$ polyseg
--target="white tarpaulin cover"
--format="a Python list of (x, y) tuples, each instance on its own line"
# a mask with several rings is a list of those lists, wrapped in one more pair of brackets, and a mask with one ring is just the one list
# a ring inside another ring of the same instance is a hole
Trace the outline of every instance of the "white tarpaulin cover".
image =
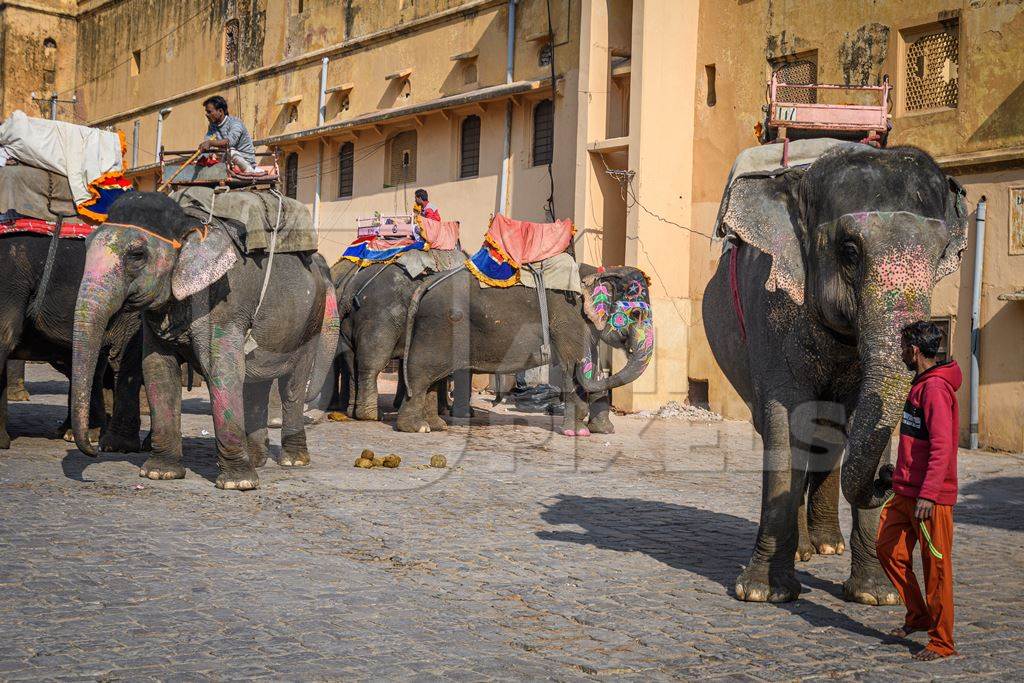
[(0, 142), (14, 158), (24, 164), (42, 168), (67, 177), (75, 204), (80, 205), (91, 198), (89, 185), (107, 173), (122, 171), (122, 154), (121, 139), (119, 134), (64, 122), (29, 117), (22, 111), (16, 110), (0, 126)]

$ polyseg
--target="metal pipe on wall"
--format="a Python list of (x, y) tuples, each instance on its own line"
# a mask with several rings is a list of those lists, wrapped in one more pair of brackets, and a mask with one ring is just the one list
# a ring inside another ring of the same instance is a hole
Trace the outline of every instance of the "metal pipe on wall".
[[(321, 183), (322, 179), (324, 143), (321, 138), (317, 143), (317, 155), (315, 171), (315, 188), (312, 215), (314, 230), (319, 230), (319, 218), (321, 198)], [(327, 77), (329, 58), (324, 56), (321, 63), (321, 69), (318, 102), (317, 124), (318, 128), (323, 126), (326, 118), (326, 103)]]
[[(511, 144), (513, 109), (513, 104), (510, 99), (506, 105), (504, 146), (496, 212), (507, 214), (507, 198), (511, 160)], [(506, 84), (513, 83), (516, 27), (516, 12), (517, 0), (509, 0), (508, 15), (507, 62), (506, 75)]]
[(979, 394), (980, 372), (980, 323), (983, 274), (986, 209), (986, 196), (980, 198), (976, 211), (975, 252), (973, 276), (971, 326), (970, 408), (969, 429), (969, 446), (972, 450), (979, 447)]
[(158, 113), (156, 135), (156, 144), (155, 155), (158, 160), (160, 159), (162, 151), (162, 143), (164, 122), (166, 117), (171, 113), (172, 109), (171, 107), (161, 109)]
[(132, 155), (132, 167), (138, 167), (139, 136), (141, 121), (137, 118), (134, 123), (133, 132)]

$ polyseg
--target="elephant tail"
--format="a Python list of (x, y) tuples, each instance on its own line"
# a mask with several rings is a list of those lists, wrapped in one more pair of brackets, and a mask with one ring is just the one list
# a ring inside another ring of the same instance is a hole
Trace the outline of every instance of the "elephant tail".
[(323, 318), (318, 343), (317, 353), (308, 385), (305, 399), (307, 403), (312, 402), (321, 391), (328, 373), (332, 369), (335, 357), (337, 353), (340, 333), (340, 320), (337, 300), (334, 288), (326, 268), (326, 263), (322, 263), (321, 272), (325, 288), (325, 301)]
[(411, 347), (413, 332), (417, 313), (421, 299), (433, 288), (442, 282), (465, 269), (464, 265), (442, 273), (435, 277), (428, 278), (417, 287), (413, 294), (407, 312), (404, 347), (402, 359), (402, 374), (407, 392), (409, 387), (408, 369), (409, 365), (408, 360)]

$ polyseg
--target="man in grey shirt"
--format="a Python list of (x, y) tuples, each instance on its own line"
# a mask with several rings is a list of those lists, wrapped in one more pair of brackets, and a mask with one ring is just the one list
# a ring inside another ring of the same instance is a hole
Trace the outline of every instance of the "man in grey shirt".
[(255, 169), (255, 151), (252, 139), (247, 129), (239, 118), (228, 115), (228, 106), (226, 100), (220, 95), (210, 97), (204, 101), (205, 114), (209, 124), (206, 138), (198, 148), (203, 151), (215, 150), (229, 152), (231, 162), (245, 172), (252, 173)]

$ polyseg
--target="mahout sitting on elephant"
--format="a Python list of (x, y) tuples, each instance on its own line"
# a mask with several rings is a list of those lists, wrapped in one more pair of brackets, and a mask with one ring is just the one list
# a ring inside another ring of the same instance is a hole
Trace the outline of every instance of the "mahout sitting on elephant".
[(267, 407), (271, 382), (277, 378), (282, 401), (282, 467), (309, 464), (302, 410), (308, 386), (319, 387), (324, 377), (311, 379), (315, 360), (319, 372), (324, 372), (337, 344), (337, 318), (327, 265), (316, 252), (277, 253), (271, 259), (267, 251), (241, 251), (227, 224), (215, 218), (208, 223), (189, 215), (169, 197), (155, 193), (134, 193), (115, 202), (108, 221), (91, 235), (76, 311), (74, 328), (73, 419), (76, 442), (83, 453), (96, 453), (84, 436), (88, 387), (79, 380), (95, 367), (101, 335), (111, 317), (123, 311), (143, 311), (143, 368), (151, 414), (153, 453), (140, 469), (140, 476), (156, 479), (182, 478), (186, 474), (182, 466), (180, 362), (187, 361), (202, 374), (209, 388), (220, 469), (216, 487), (243, 490), (258, 487), (256, 468), (267, 460)]
[(796, 555), (841, 553), (845, 548), (837, 516), (839, 486), (853, 509), (851, 576), (843, 585), (846, 598), (867, 604), (895, 604), (899, 599), (878, 563), (874, 547), (879, 511), (889, 492), (888, 446), (911, 380), (900, 356), (900, 331), (905, 324), (928, 317), (934, 283), (957, 269), (966, 241), (966, 213), (961, 190), (922, 150), (904, 147), (881, 150), (862, 144), (838, 143), (808, 166), (737, 173), (727, 188), (719, 213), (719, 233), (728, 244), (702, 299), (704, 324), (715, 359), (751, 410), (753, 423), (764, 443), (761, 521), (753, 556), (736, 581), (736, 597), (749, 601), (787, 601), (797, 598), (801, 589), (794, 570)]
[[(609, 418), (609, 390), (636, 380), (647, 366), (653, 353), (654, 329), (646, 276), (633, 266), (601, 269), (580, 265), (582, 296), (567, 291), (545, 290), (552, 357), (542, 354), (545, 337), (542, 330), (540, 303), (536, 290), (525, 286), (483, 287), (467, 269), (432, 276), (418, 286), (406, 323), (405, 372), (409, 396), (400, 408), (397, 427), (400, 431), (421, 432), (446, 429), (446, 425), (436, 412), (436, 401), (427, 394), (436, 391), (436, 381), (461, 368), (483, 373), (511, 373), (547, 364), (555, 357), (562, 370), (565, 410), (561, 432), (570, 437), (615, 431)], [(627, 364), (607, 379), (596, 377), (594, 362), (598, 340), (627, 351)]]

